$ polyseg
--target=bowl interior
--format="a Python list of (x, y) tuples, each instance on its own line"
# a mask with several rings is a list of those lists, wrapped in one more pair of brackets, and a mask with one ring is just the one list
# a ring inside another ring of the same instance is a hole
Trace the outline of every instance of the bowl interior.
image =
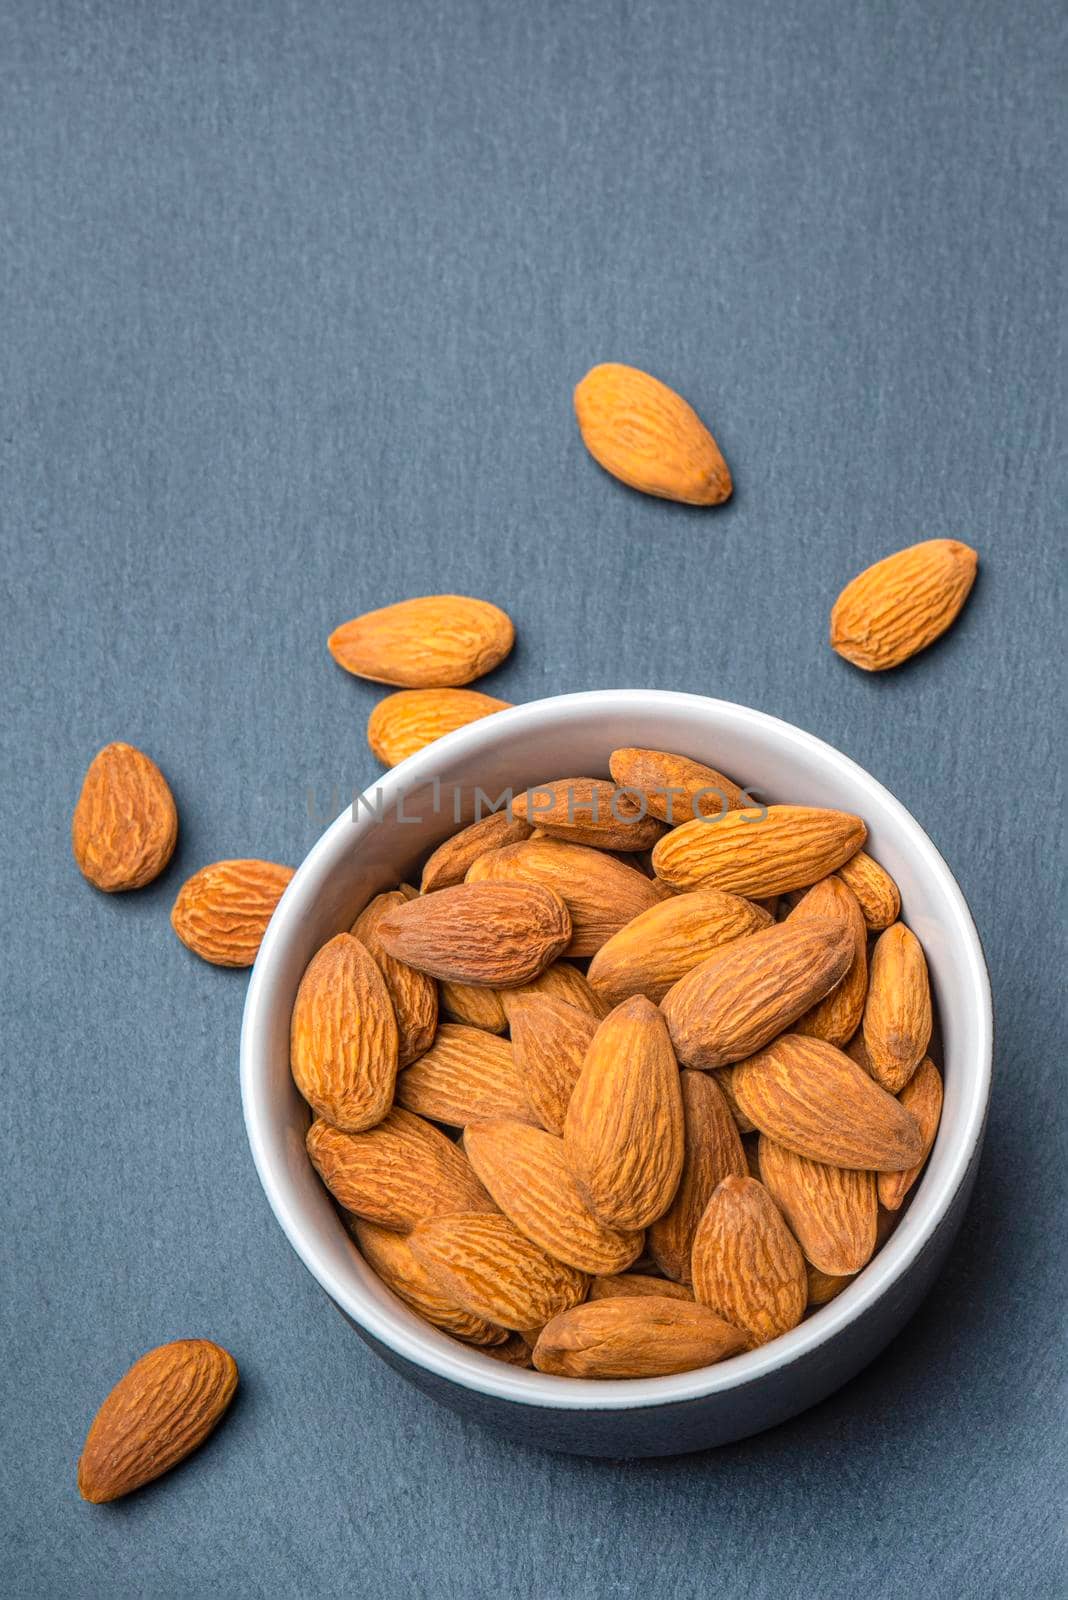
[[(954, 1197), (981, 1132), (989, 1090), (992, 1030), (989, 986), (978, 938), (963, 896), (934, 846), (904, 808), (863, 769), (803, 731), (747, 708), (695, 696), (649, 691), (604, 691), (535, 702), (483, 720), (436, 743), (391, 772), (328, 829), (297, 872), (271, 923), (250, 981), (242, 1038), (242, 1090), (250, 1144), (268, 1198), (289, 1239), (315, 1277), (345, 1312), (398, 1354), (462, 1385), (522, 1403), (560, 1406), (637, 1406), (696, 1397), (751, 1381), (836, 1333), (903, 1274)], [(944, 1039), (945, 1102), (938, 1140), (907, 1213), (884, 1249), (838, 1298), (774, 1343), (711, 1368), (667, 1378), (592, 1383), (515, 1369), (462, 1347), (412, 1315), (361, 1260), (307, 1158), (303, 1139), (310, 1117), (289, 1076), (289, 1021), (297, 987), (309, 959), (326, 940), (348, 927), (371, 896), (412, 876), (425, 854), (472, 815), (478, 789), (492, 802), (508, 785), (517, 790), (563, 777), (608, 775), (608, 756), (622, 744), (681, 752), (725, 772), (765, 800), (834, 807), (859, 813), (869, 825), (869, 848), (894, 876), (902, 892), (902, 914), (925, 948)]]

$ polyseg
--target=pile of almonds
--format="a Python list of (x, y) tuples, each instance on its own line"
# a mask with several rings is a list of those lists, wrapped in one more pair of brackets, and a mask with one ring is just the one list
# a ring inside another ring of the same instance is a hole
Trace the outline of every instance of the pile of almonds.
[[(927, 1055), (933, 1021), (926, 963), (916, 936), (901, 922), (894, 880), (865, 851), (866, 825), (846, 812), (788, 805), (754, 806), (736, 783), (700, 763), (666, 752), (622, 748), (610, 758), (611, 779), (560, 778), (459, 831), (426, 860), (421, 883), (380, 894), (309, 963), (293, 1007), (291, 1053), (294, 1081), (315, 1114), (306, 1147), (367, 1262), (413, 1311), (449, 1335), (496, 1358), (558, 1375), (593, 1378), (649, 1377), (699, 1368), (778, 1337), (845, 1287), (885, 1239), (933, 1144), (941, 1108), (941, 1074)], [(703, 812), (713, 792), (725, 814)]]

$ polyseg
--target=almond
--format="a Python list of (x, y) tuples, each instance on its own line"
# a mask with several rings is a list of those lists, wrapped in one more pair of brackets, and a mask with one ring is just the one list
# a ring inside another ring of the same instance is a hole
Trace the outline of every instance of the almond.
[(766, 913), (747, 900), (714, 889), (672, 896), (635, 917), (599, 949), (589, 967), (589, 982), (612, 1005), (638, 992), (657, 1004), (677, 981), (720, 948), (771, 923)]
[(632, 1272), (618, 1274), (600, 1275), (592, 1280), (588, 1295), (589, 1300), (613, 1299), (625, 1297), (665, 1297), (692, 1302), (694, 1293), (688, 1285), (663, 1278)]
[(757, 808), (733, 811), (715, 822), (696, 819), (672, 830), (654, 847), (653, 862), (657, 875), (676, 889), (716, 888), (757, 899), (808, 886), (834, 871), (863, 844), (867, 831), (861, 819), (848, 813), (812, 807), (772, 805), (763, 812)]
[(761, 1048), (826, 994), (846, 973), (854, 957), (852, 932), (845, 922), (811, 918), (770, 926), (730, 944), (695, 968), (671, 988), (661, 1004), (676, 1054), (683, 1064), (708, 1070), (738, 1061)]
[(143, 1355), (114, 1387), (93, 1419), (78, 1466), (78, 1489), (84, 1500), (98, 1504), (116, 1500), (164, 1474), (197, 1449), (217, 1426), (234, 1396), (238, 1380), (237, 1364), (226, 1350), (209, 1340), (184, 1339), (163, 1345)]
[(822, 1273), (806, 1261), (806, 1268), (808, 1284), (808, 1298), (807, 1309), (811, 1310), (826, 1305), (854, 1281), (854, 1275), (834, 1275)]
[(957, 540), (937, 539), (917, 543), (867, 568), (844, 588), (831, 612), (830, 644), (837, 653), (863, 670), (880, 671), (897, 666), (932, 643), (951, 626), (962, 609), (976, 578), (978, 556), (974, 549)]
[(942, 1076), (930, 1058), (924, 1058), (900, 1094), (900, 1104), (914, 1116), (920, 1127), (922, 1140), (922, 1153), (916, 1165), (906, 1171), (880, 1173), (878, 1179), (878, 1196), (880, 1204), (890, 1212), (896, 1212), (919, 1176), (933, 1146), (940, 1120), (943, 1096)]
[(564, 1127), (564, 1154), (586, 1202), (600, 1219), (622, 1229), (642, 1229), (664, 1214), (675, 1196), (684, 1158), (684, 1115), (678, 1068), (662, 1016), (642, 995), (623, 1001), (598, 1027), (570, 1101)]
[(444, 1293), (415, 1255), (406, 1237), (379, 1225), (354, 1217), (350, 1223), (350, 1229), (364, 1258), (385, 1284), (426, 1321), (455, 1337), (477, 1345), (498, 1345), (507, 1337), (505, 1331), (464, 1309)]
[(605, 780), (586, 778), (560, 778), (518, 794), (513, 801), (514, 814), (537, 827), (541, 834), (596, 848), (630, 852), (650, 849), (665, 831), (665, 826), (656, 816), (647, 814), (644, 798)]
[(644, 1238), (640, 1232), (617, 1230), (598, 1220), (589, 1210), (566, 1163), (561, 1138), (509, 1118), (494, 1118), (467, 1126), (463, 1145), (474, 1170), (497, 1205), (522, 1233), (550, 1256), (585, 1273), (617, 1273), (629, 1265), (640, 1255)]
[(553, 1318), (542, 1331), (534, 1350), (534, 1366), (540, 1371), (571, 1378), (606, 1379), (653, 1377), (689, 1371), (711, 1365), (747, 1349), (747, 1337), (704, 1306), (665, 1296), (637, 1299), (632, 1297), (605, 1299), (575, 1307)]
[(499, 992), (506, 1015), (511, 1018), (515, 1000), (535, 995), (560, 1001), (587, 1013), (598, 1021), (603, 1019), (611, 1008), (592, 988), (581, 971), (566, 960), (553, 963), (529, 983), (514, 989), (504, 989)]
[(617, 784), (644, 794), (648, 813), (675, 826), (699, 816), (719, 817), (727, 811), (748, 806), (752, 803), (738, 785), (718, 771), (688, 758), (666, 752), (624, 746), (612, 752), (609, 763), (611, 775)]
[(183, 944), (206, 962), (232, 968), (252, 966), (273, 913), (294, 874), (292, 869), (275, 863), (251, 859), (224, 860), (203, 867), (183, 884), (172, 908), (171, 925)]
[(431, 1219), (418, 1225), (409, 1237), (413, 1251), (442, 1289), (473, 1313), (507, 1329), (520, 1330), (543, 1326), (556, 1314), (582, 1301), (588, 1286), (587, 1276), (543, 1253), (503, 1215), (458, 1214)]
[(359, 1133), (381, 1121), (392, 1103), (398, 1056), (398, 1034), (392, 1005), (382, 973), (364, 946), (351, 935), (343, 932), (330, 941), (313, 958), (302, 979), (294, 1005), (291, 1026), (291, 1070), (298, 1089), (316, 1113), (344, 1132)]
[(660, 901), (656, 889), (642, 873), (603, 851), (558, 840), (537, 837), (491, 852), (477, 859), (468, 873), (468, 883), (482, 882), (539, 884), (555, 891), (564, 901), (571, 915), (572, 937), (566, 954), (577, 957), (592, 955), (627, 922)]
[(349, 673), (376, 682), (410, 688), (436, 688), (463, 685), (492, 671), (510, 653), (514, 640), (514, 627), (509, 617), (494, 604), (464, 596), (442, 595), (412, 599), (368, 612), (336, 628), (327, 644), (335, 661)]
[(532, 1368), (532, 1347), (519, 1331), (507, 1333), (503, 1342), (481, 1348), (479, 1353), (513, 1366), (528, 1369)]
[(869, 990), (863, 1017), (863, 1036), (873, 1077), (893, 1095), (904, 1088), (929, 1047), (933, 1021), (927, 964), (918, 939), (904, 924), (897, 922), (880, 935), (873, 949)]
[(855, 1033), (863, 1015), (868, 986), (867, 931), (862, 911), (852, 891), (839, 878), (832, 876), (821, 881), (805, 894), (788, 919), (793, 922), (813, 917), (844, 922), (851, 929), (853, 942), (853, 959), (844, 977), (826, 996), (796, 1021), (792, 1031), (824, 1039), (842, 1048)]
[(484, 717), (509, 708), (510, 703), (479, 692), (460, 688), (402, 690), (388, 696), (373, 708), (368, 724), (367, 737), (372, 752), (386, 766), (393, 767), (441, 737)]
[(793, 1328), (802, 1318), (807, 1302), (807, 1280), (803, 1255), (771, 1196), (761, 1183), (751, 1178), (731, 1176), (723, 1180), (712, 1195), (694, 1238), (692, 1268), (695, 1297), (731, 1324), (747, 1333), (756, 1344), (763, 1344)]
[(432, 1047), (420, 1060), (397, 1076), (396, 1103), (422, 1116), (457, 1127), (482, 1118), (504, 1116), (530, 1122), (538, 1121), (516, 1069), (511, 1043), (476, 1028), (448, 1023), (440, 1025)]
[(169, 863), (176, 845), (178, 825), (177, 812), (171, 791), (159, 767), (138, 748), (122, 742), (107, 745), (99, 751), (88, 768), (72, 819), (72, 850), (79, 869), (94, 886), (108, 893), (140, 889), (157, 878)]
[(551, 1133), (562, 1134), (568, 1106), (598, 1024), (597, 1019), (571, 1005), (537, 994), (529, 995), (520, 990), (513, 992), (509, 1015), (516, 1069), (526, 1094), (542, 1125)]
[(630, 487), (650, 495), (694, 505), (715, 505), (729, 498), (732, 488), (730, 473), (715, 440), (693, 409), (671, 388), (638, 368), (616, 363), (603, 363), (592, 368), (576, 387), (573, 401), (584, 445), (601, 467)]
[(649, 1227), (648, 1247), (657, 1265), (668, 1278), (686, 1282), (690, 1280), (693, 1238), (713, 1192), (725, 1176), (747, 1176), (748, 1168), (739, 1133), (719, 1085), (708, 1075), (685, 1070), (680, 1076), (685, 1122), (685, 1152), (681, 1177), (671, 1207)]
[(492, 1201), (475, 1176), (461, 1148), (421, 1118), (396, 1107), (377, 1126), (364, 1133), (352, 1135), (340, 1132), (321, 1120), (312, 1124), (307, 1136), (308, 1154), (323, 1182), (342, 1207), (364, 1219), (404, 1233), (425, 1219), (459, 1212), (496, 1211)]
[(443, 982), (440, 987), (440, 997), (441, 1009), (450, 1020), (494, 1034), (504, 1033), (508, 1026), (508, 1018), (499, 994), (493, 989), (466, 984)]
[(848, 1276), (860, 1270), (869, 1261), (876, 1244), (877, 1204), (875, 1173), (844, 1169), (812, 1161), (761, 1135), (759, 1143), (759, 1167), (762, 1181), (782, 1211), (807, 1260), (826, 1274)]
[(421, 891), (425, 894), (463, 882), (467, 872), (476, 859), (488, 851), (527, 839), (533, 831), (528, 823), (503, 810), (479, 819), (444, 841), (428, 858), (422, 870)]
[(739, 1105), (733, 1092), (733, 1081), (734, 1067), (726, 1067), (715, 1072), (715, 1080), (719, 1086), (729, 1107), (740, 1134), (746, 1135), (755, 1133), (755, 1126), (744, 1113)]
[(445, 981), (500, 987), (520, 985), (535, 977), (562, 952), (571, 939), (571, 920), (562, 898), (540, 884), (508, 882), (472, 882), (447, 888), (392, 909), (379, 923), (379, 937), (386, 950), (398, 960)]
[(922, 1159), (922, 1136), (916, 1119), (845, 1054), (824, 1041), (786, 1033), (763, 1051), (735, 1068), (732, 1087), (739, 1104), (759, 1130), (794, 1152), (829, 1165), (873, 1171), (904, 1171)]
[(350, 930), (372, 957), (382, 974), (394, 1010), (398, 1035), (398, 1066), (406, 1066), (424, 1054), (433, 1041), (438, 1018), (438, 993), (433, 980), (396, 960), (386, 952), (378, 937), (378, 925), (382, 917), (393, 907), (406, 903), (408, 896), (399, 890), (378, 894), (360, 914)]
[(860, 850), (837, 869), (837, 874), (853, 892), (859, 902), (868, 930), (880, 931), (898, 919), (900, 911), (900, 895), (897, 885), (888, 872), (864, 850)]

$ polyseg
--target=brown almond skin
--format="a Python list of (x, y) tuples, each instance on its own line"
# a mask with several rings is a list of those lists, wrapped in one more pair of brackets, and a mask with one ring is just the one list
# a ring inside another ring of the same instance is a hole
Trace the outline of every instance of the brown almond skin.
[(690, 405), (666, 384), (637, 368), (618, 363), (603, 363), (592, 368), (574, 389), (574, 405), (584, 445), (602, 468), (630, 487), (646, 494), (694, 505), (716, 505), (726, 500), (732, 492), (731, 474), (712, 435)]
[(421, 892), (425, 894), (463, 882), (467, 872), (477, 858), (488, 851), (528, 839), (533, 831), (528, 822), (500, 810), (473, 822), (443, 842), (428, 858), (423, 868), (421, 880)]
[(562, 898), (538, 883), (479, 883), (457, 885), (393, 908), (378, 924), (379, 938), (386, 951), (396, 959), (444, 981), (495, 987), (516, 986), (531, 980), (560, 955), (571, 939), (571, 920)]
[(588, 1300), (611, 1299), (626, 1297), (665, 1297), (692, 1302), (693, 1298), (692, 1288), (688, 1285), (660, 1277), (629, 1271), (625, 1273), (595, 1276), (591, 1282), (588, 1295)]
[(854, 665), (868, 671), (883, 671), (897, 666), (934, 642), (957, 618), (971, 590), (977, 573), (978, 559), (976, 551), (958, 540), (938, 539), (919, 542), (876, 563), (854, 578), (839, 595), (831, 612), (830, 641), (833, 649)]
[(533, 1365), (532, 1358), (532, 1347), (519, 1331), (507, 1333), (502, 1343), (480, 1348), (479, 1353), (501, 1362), (521, 1368), (531, 1369)]
[(456, 1338), (481, 1346), (500, 1344), (507, 1336), (504, 1330), (470, 1313), (447, 1296), (414, 1255), (406, 1236), (353, 1216), (349, 1222), (349, 1228), (364, 1258), (385, 1284), (422, 1318)]
[(467, 882), (516, 882), (542, 885), (556, 892), (565, 901), (571, 917), (572, 935), (566, 954), (573, 957), (591, 956), (631, 919), (659, 902), (659, 892), (644, 874), (603, 851), (535, 835), (530, 840), (482, 855), (469, 870)]
[(676, 983), (664, 998), (661, 1006), (677, 1057), (683, 1064), (705, 1070), (725, 1066), (749, 1056), (780, 1033), (837, 984), (849, 968), (854, 956), (852, 933), (846, 922), (812, 918), (772, 925), (726, 946)]
[(371, 713), (367, 730), (368, 742), (373, 753), (386, 767), (393, 767), (441, 737), (486, 716), (510, 708), (510, 702), (476, 691), (462, 688), (402, 689), (380, 701)]
[(466, 984), (442, 982), (440, 986), (440, 1009), (450, 1021), (477, 1028), (493, 1034), (502, 1034), (508, 1029), (508, 1018), (499, 994), (494, 989)]
[(855, 1033), (862, 1019), (868, 988), (867, 930), (860, 906), (852, 892), (837, 876), (831, 876), (817, 884), (805, 894), (787, 919), (794, 922), (811, 917), (842, 921), (851, 929), (853, 943), (853, 959), (843, 978), (827, 995), (793, 1024), (793, 1031), (824, 1039), (841, 1049)]
[(365, 947), (352, 934), (338, 934), (314, 956), (301, 981), (291, 1020), (291, 1069), (297, 1088), (316, 1113), (344, 1132), (359, 1133), (381, 1121), (392, 1103), (398, 1061), (398, 1036), (392, 1003), (382, 973)]
[(309, 1156), (323, 1183), (342, 1207), (360, 1217), (396, 1231), (407, 1232), (425, 1219), (459, 1212), (496, 1211), (496, 1207), (476, 1177), (462, 1149), (420, 1117), (396, 1107), (376, 1127), (357, 1135), (344, 1134), (321, 1120), (313, 1123), (306, 1138)]
[(512, 989), (503, 989), (498, 992), (507, 1017), (511, 1017), (514, 1001), (535, 995), (559, 1001), (587, 1013), (598, 1021), (603, 1019), (611, 1008), (589, 985), (586, 975), (568, 961), (557, 960), (528, 984)]
[(896, 921), (900, 913), (900, 893), (895, 882), (888, 872), (865, 851), (861, 850), (837, 869), (837, 874), (853, 892), (859, 902), (868, 930), (880, 931)]
[(391, 957), (381, 944), (378, 935), (378, 923), (393, 907), (406, 903), (408, 896), (400, 889), (379, 894), (372, 899), (352, 925), (351, 932), (366, 948), (381, 972), (393, 1006), (398, 1035), (398, 1066), (405, 1067), (428, 1051), (434, 1038), (438, 1017), (438, 992), (433, 980)]
[(543, 1329), (533, 1351), (536, 1370), (565, 1377), (603, 1380), (662, 1376), (707, 1367), (748, 1348), (748, 1338), (703, 1305), (669, 1296), (601, 1299), (578, 1306), (555, 1317)]
[(739, 1106), (733, 1092), (733, 1066), (717, 1070), (714, 1078), (723, 1094), (739, 1132), (743, 1136), (755, 1133), (755, 1127)]
[(916, 1119), (845, 1054), (824, 1041), (786, 1033), (762, 1051), (734, 1068), (733, 1091), (741, 1107), (760, 1131), (797, 1153), (828, 1165), (879, 1172), (908, 1170), (922, 1158), (922, 1136)]
[(562, 1135), (568, 1106), (599, 1021), (575, 1007), (542, 995), (524, 995), (522, 990), (513, 993), (509, 1012), (516, 1069), (526, 1095), (543, 1127), (557, 1135)]
[(141, 888), (156, 879), (167, 867), (176, 846), (178, 827), (177, 811), (169, 785), (156, 763), (134, 746), (117, 741), (100, 749), (87, 770), (72, 819), (72, 849), (77, 866), (90, 883), (105, 893), (123, 892)]
[(674, 1198), (683, 1166), (685, 1134), (680, 1075), (663, 1017), (643, 996), (624, 1000), (598, 1027), (571, 1098), (564, 1126), (564, 1155), (586, 1202), (600, 1219), (620, 1229), (643, 1229), (665, 1213)]
[(897, 922), (880, 935), (873, 950), (868, 995), (863, 1017), (863, 1037), (873, 1077), (892, 1094), (900, 1094), (925, 1054), (931, 1039), (933, 1019), (927, 964), (918, 939), (904, 924)]
[(875, 1248), (878, 1206), (875, 1173), (827, 1166), (796, 1154), (762, 1134), (759, 1141), (759, 1165), (761, 1180), (779, 1206), (807, 1261), (830, 1276), (849, 1276), (860, 1270), (869, 1260)]
[(835, 810), (787, 805), (772, 805), (763, 814), (759, 808), (731, 811), (727, 816), (713, 822), (696, 819), (672, 830), (653, 849), (653, 865), (658, 876), (678, 891), (712, 887), (757, 900), (809, 886), (833, 872), (865, 843), (867, 827), (859, 817)]
[(473, 1169), (500, 1209), (526, 1237), (555, 1259), (588, 1274), (619, 1273), (637, 1259), (643, 1247), (643, 1233), (634, 1231), (624, 1232), (599, 1221), (588, 1208), (565, 1162), (562, 1139), (537, 1128), (503, 1117), (470, 1124), (465, 1130), (464, 1147)]
[(502, 1116), (533, 1123), (538, 1120), (516, 1067), (512, 1045), (505, 1040), (468, 1026), (446, 1023), (440, 1025), (432, 1047), (422, 1058), (397, 1076), (396, 1104), (424, 1117), (459, 1128), (483, 1118)]
[(543, 1326), (554, 1316), (585, 1298), (589, 1277), (543, 1253), (504, 1216), (467, 1213), (438, 1217), (417, 1225), (410, 1236), (411, 1249), (442, 1288), (473, 1313), (507, 1329), (519, 1331)]
[(680, 1076), (685, 1122), (685, 1153), (681, 1177), (674, 1199), (667, 1212), (650, 1226), (647, 1237), (648, 1249), (665, 1277), (684, 1282), (690, 1281), (693, 1238), (712, 1194), (725, 1176), (748, 1176), (748, 1167), (739, 1132), (717, 1081), (710, 1075), (684, 1070)]
[(695, 1297), (731, 1324), (747, 1333), (755, 1344), (761, 1345), (788, 1331), (801, 1320), (807, 1303), (808, 1287), (803, 1255), (774, 1200), (761, 1183), (749, 1177), (725, 1178), (712, 1195), (694, 1238), (692, 1268)]
[(180, 1340), (155, 1348), (139, 1359), (109, 1393), (90, 1427), (78, 1467), (78, 1489), (84, 1500), (97, 1504), (113, 1501), (139, 1488), (170, 1470), (200, 1446), (218, 1424), (235, 1394), (239, 1371), (230, 1353), (209, 1340)]
[(897, 1211), (920, 1175), (932, 1148), (940, 1121), (943, 1097), (942, 1077), (930, 1058), (924, 1058), (900, 1094), (899, 1101), (916, 1119), (920, 1127), (922, 1139), (922, 1155), (915, 1166), (903, 1172), (883, 1172), (878, 1175), (878, 1196), (881, 1206), (892, 1213)]
[(591, 986), (613, 1005), (633, 994), (642, 994), (658, 1004), (673, 984), (723, 946), (771, 924), (765, 911), (743, 898), (712, 890), (674, 895), (633, 919), (601, 947), (591, 962), (588, 975)]
[(171, 912), (171, 925), (182, 943), (207, 963), (239, 969), (253, 965), (274, 911), (294, 874), (290, 867), (254, 859), (217, 861), (199, 870), (182, 885)]
[(512, 621), (498, 606), (466, 596), (438, 595), (411, 599), (363, 614), (335, 629), (327, 642), (332, 657), (344, 670), (370, 681), (410, 688), (437, 688), (463, 685), (494, 670), (509, 653), (515, 640)]
[(645, 813), (644, 797), (620, 789), (611, 781), (588, 778), (561, 778), (529, 789), (515, 796), (513, 807), (515, 815), (536, 826), (540, 833), (590, 847), (625, 852), (638, 852), (650, 849), (665, 832), (665, 825), (656, 816)]
[(739, 786), (718, 771), (686, 757), (665, 752), (625, 746), (613, 752), (609, 762), (611, 775), (617, 784), (644, 793), (648, 812), (673, 826), (693, 819), (695, 815), (717, 817), (730, 810), (743, 808), (751, 803)]

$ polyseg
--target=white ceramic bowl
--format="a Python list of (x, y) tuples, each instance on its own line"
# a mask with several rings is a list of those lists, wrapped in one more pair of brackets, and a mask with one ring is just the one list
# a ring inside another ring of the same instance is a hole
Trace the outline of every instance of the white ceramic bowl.
[[(926, 1293), (951, 1246), (970, 1193), (981, 1147), (990, 1087), (993, 1024), (989, 983), (980, 943), (962, 892), (930, 840), (905, 809), (865, 771), (825, 743), (781, 721), (738, 705), (677, 693), (635, 690), (580, 693), (523, 705), (461, 729), (396, 767), (378, 785), (384, 818), (349, 809), (327, 830), (299, 869), (274, 916), (251, 977), (242, 1032), (242, 1090), (247, 1131), (259, 1175), (276, 1217), (307, 1268), (368, 1343), (420, 1388), (474, 1419), (484, 1420), (525, 1441), (582, 1454), (621, 1456), (673, 1454), (734, 1440), (778, 1423), (827, 1395), (855, 1374), (895, 1335)], [(456, 791), (472, 802), (477, 786), (490, 796), (568, 775), (607, 775), (609, 752), (622, 745), (678, 751), (725, 771), (766, 799), (846, 809), (867, 820), (871, 849), (901, 886), (903, 915), (925, 948), (944, 1037), (945, 1099), (941, 1126), (927, 1169), (889, 1242), (847, 1290), (784, 1337), (711, 1368), (656, 1379), (592, 1382), (522, 1371), (465, 1348), (420, 1321), (380, 1282), (358, 1255), (304, 1152), (308, 1113), (289, 1076), (289, 1024), (297, 986), (310, 957), (330, 937), (349, 926), (370, 896), (413, 875), (424, 854), (457, 827), (450, 808)], [(440, 780), (441, 810), (434, 812), (434, 779)]]

